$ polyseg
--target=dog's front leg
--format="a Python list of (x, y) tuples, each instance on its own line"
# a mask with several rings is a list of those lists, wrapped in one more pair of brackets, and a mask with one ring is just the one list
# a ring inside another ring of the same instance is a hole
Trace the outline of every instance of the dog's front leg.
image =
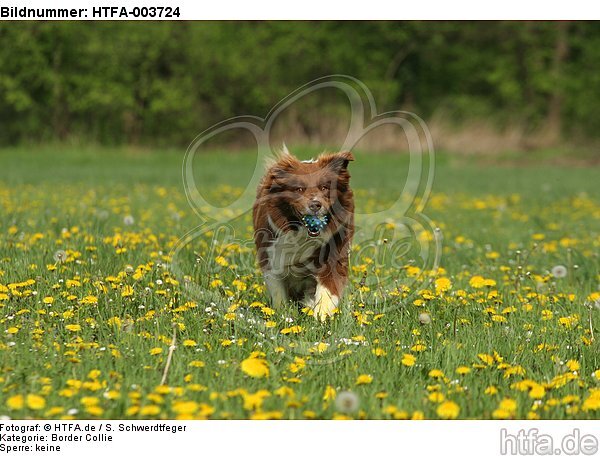
[(280, 308), (285, 303), (289, 301), (289, 298), (286, 285), (282, 277), (275, 274), (269, 273), (265, 273), (264, 277), (268, 292), (271, 298), (271, 305), (275, 308)]
[(323, 321), (325, 321), (327, 317), (332, 317), (338, 306), (339, 302), (339, 297), (335, 290), (336, 288), (334, 283), (322, 282), (317, 279), (317, 284), (314, 301), (313, 314), (316, 319)]

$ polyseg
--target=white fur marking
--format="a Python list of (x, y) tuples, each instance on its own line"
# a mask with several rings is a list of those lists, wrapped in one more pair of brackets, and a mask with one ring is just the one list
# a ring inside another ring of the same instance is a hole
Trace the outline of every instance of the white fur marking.
[(319, 320), (324, 321), (328, 317), (332, 317), (339, 304), (339, 297), (334, 294), (327, 288), (317, 281), (317, 286), (315, 295), (313, 311), (314, 317)]

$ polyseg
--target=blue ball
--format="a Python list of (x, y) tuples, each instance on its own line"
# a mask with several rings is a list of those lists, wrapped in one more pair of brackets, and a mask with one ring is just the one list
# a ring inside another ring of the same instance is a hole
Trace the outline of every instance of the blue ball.
[(302, 220), (304, 224), (308, 229), (310, 233), (315, 234), (319, 232), (327, 225), (328, 219), (327, 215), (320, 217), (313, 215), (305, 215)]

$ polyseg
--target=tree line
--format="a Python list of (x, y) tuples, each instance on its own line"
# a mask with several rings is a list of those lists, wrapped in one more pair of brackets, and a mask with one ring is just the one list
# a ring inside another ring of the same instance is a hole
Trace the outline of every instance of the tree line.
[[(591, 22), (103, 22), (23, 22), (0, 24), (0, 145), (78, 139), (106, 144), (184, 145), (207, 126), (229, 117), (244, 114), (265, 115), (274, 104), (298, 86), (321, 76), (338, 73), (354, 76), (370, 87), (381, 109), (409, 108), (425, 119), (445, 111), (452, 122), (461, 123), (473, 119), (487, 119), (499, 128), (517, 122), (526, 131), (547, 130), (558, 138), (596, 139), (600, 134), (600, 27)], [(297, 123), (310, 122), (298, 116)]]

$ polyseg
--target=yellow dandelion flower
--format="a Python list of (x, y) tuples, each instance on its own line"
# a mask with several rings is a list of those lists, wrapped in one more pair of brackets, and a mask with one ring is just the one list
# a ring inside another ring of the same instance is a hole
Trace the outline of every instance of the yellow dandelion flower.
[(99, 417), (100, 416), (104, 413), (104, 409), (103, 408), (96, 405), (92, 406), (90, 406), (85, 408), (85, 412), (93, 416)]
[(512, 413), (516, 411), (517, 407), (517, 403), (514, 399), (508, 398), (504, 398), (497, 407), (500, 409), (506, 410)]
[(274, 391), (275, 395), (282, 398), (286, 397), (293, 398), (295, 397), (295, 393), (294, 390), (289, 387), (285, 386), (282, 386)]
[(269, 367), (267, 361), (261, 358), (251, 357), (242, 361), (240, 365), (241, 368), (244, 373), (252, 377), (256, 378), (269, 377)]
[(130, 297), (134, 295), (134, 291), (133, 287), (127, 285), (123, 287), (121, 291), (121, 296), (124, 297)]
[(97, 297), (92, 295), (89, 295), (85, 297), (81, 300), (82, 305), (83, 304), (87, 304), (91, 305), (96, 304), (98, 303), (98, 299)]
[(436, 369), (432, 369), (428, 374), (429, 377), (436, 379), (440, 379), (444, 377), (444, 374), (442, 370)]
[(500, 408), (493, 411), (492, 416), (495, 419), (510, 419), (512, 416), (511, 412), (505, 409), (500, 409)]
[(98, 404), (99, 402), (99, 398), (91, 396), (87, 396), (82, 398), (81, 397), (80, 403), (84, 406), (88, 407), (89, 406), (94, 406)]
[(303, 328), (301, 326), (297, 325), (294, 326), (282, 329), (280, 332), (282, 333), (280, 334), (298, 334), (302, 332), (303, 330)]
[(371, 375), (367, 374), (362, 374), (358, 376), (355, 383), (357, 385), (364, 385), (372, 383), (373, 379), (373, 378)]
[(543, 321), (551, 320), (553, 317), (553, 313), (551, 310), (547, 309), (543, 309), (541, 312), (541, 317)]
[(64, 407), (58, 406), (57, 406), (49, 408), (45, 413), (44, 416), (49, 417), (55, 416), (64, 413), (65, 409)]
[(480, 360), (486, 364), (490, 366), (494, 363), (494, 357), (491, 355), (485, 353), (481, 353), (477, 355)]
[(443, 419), (456, 419), (460, 413), (460, 409), (459, 405), (452, 401), (446, 401), (437, 406), (436, 412), (439, 417)]
[(576, 326), (579, 321), (579, 316), (574, 314), (575, 315), (571, 315), (564, 317), (559, 318), (559, 324), (568, 329), (570, 329)]
[(174, 412), (180, 414), (192, 414), (197, 411), (199, 407), (197, 403), (193, 401), (177, 401), (172, 404), (171, 408)]
[(580, 364), (578, 361), (574, 360), (570, 360), (566, 362), (566, 364), (567, 368), (572, 372), (580, 370)]
[(533, 386), (529, 392), (529, 396), (533, 399), (542, 399), (545, 395), (545, 388), (542, 386), (537, 384)]
[(452, 284), (450, 280), (447, 278), (443, 277), (435, 280), (435, 288), (439, 293), (443, 293), (451, 289), (452, 288)]
[(323, 395), (323, 400), (325, 401), (329, 401), (335, 399), (337, 394), (335, 389), (332, 385), (327, 385), (325, 389), (325, 391)]
[(121, 397), (121, 395), (118, 391), (112, 390), (106, 391), (103, 395), (106, 399), (113, 400), (117, 399)]
[(582, 410), (587, 412), (588, 411), (595, 411), (600, 410), (600, 389), (593, 389), (588, 397), (584, 401), (582, 405)]
[(490, 386), (489, 386), (484, 390), (484, 394), (489, 395), (494, 395), (498, 393), (498, 388), (492, 385)]
[(410, 354), (403, 354), (401, 362), (404, 366), (408, 366), (409, 367), (414, 366), (415, 362), (416, 362), (416, 358), (414, 355)]
[(87, 376), (90, 379), (95, 380), (99, 378), (101, 374), (101, 371), (97, 369), (94, 369), (90, 371)]
[(317, 344), (315, 348), (318, 353), (322, 353), (326, 351), (328, 349), (329, 345), (329, 344), (322, 342), (321, 342)]
[(263, 389), (251, 394), (246, 392), (242, 392), (243, 404), (243, 408), (246, 410), (256, 410), (261, 408), (265, 398), (270, 396), (270, 392)]
[(426, 350), (427, 348), (427, 346), (421, 343), (417, 343), (411, 347), (411, 351), (416, 352), (422, 352)]
[(125, 413), (127, 417), (128, 416), (132, 416), (138, 414), (140, 410), (140, 407), (136, 405), (135, 405), (128, 407)]
[(155, 405), (148, 405), (141, 407), (139, 410), (139, 414), (142, 416), (155, 416), (159, 414), (161, 410), (159, 406)]
[(210, 282), (210, 286), (213, 288), (215, 288), (223, 285), (223, 282), (219, 279), (215, 279)]
[(444, 401), (445, 399), (445, 395), (442, 393), (438, 391), (434, 391), (428, 395), (428, 400), (435, 403), (440, 403)]
[(232, 285), (238, 289), (240, 291), (244, 291), (248, 288), (247, 287), (246, 283), (240, 280), (237, 279), (232, 282)]
[(160, 385), (156, 387), (155, 386), (154, 390), (156, 393), (164, 395), (168, 394), (172, 392), (172, 388), (167, 385)]
[(470, 368), (466, 366), (460, 366), (456, 368), (455, 372), (459, 375), (465, 375), (471, 372), (471, 368)]
[(26, 403), (28, 408), (32, 410), (39, 410), (43, 409), (46, 405), (46, 400), (41, 396), (33, 394), (28, 394), (26, 398)]
[(482, 276), (478, 275), (472, 276), (469, 281), (469, 285), (473, 288), (482, 288), (484, 285), (485, 280)]
[[(219, 265), (223, 267), (227, 267), (229, 264), (227, 260), (222, 256), (218, 256), (215, 258), (215, 262)], [(225, 273), (224, 271), (223, 273)]]
[(264, 306), (264, 307), (261, 308), (261, 312), (266, 315), (269, 316), (271, 316), (275, 314), (275, 310), (269, 307)]
[(25, 403), (25, 401), (23, 395), (19, 394), (11, 397), (7, 399), (6, 404), (7, 407), (11, 410), (19, 410), (23, 408)]

